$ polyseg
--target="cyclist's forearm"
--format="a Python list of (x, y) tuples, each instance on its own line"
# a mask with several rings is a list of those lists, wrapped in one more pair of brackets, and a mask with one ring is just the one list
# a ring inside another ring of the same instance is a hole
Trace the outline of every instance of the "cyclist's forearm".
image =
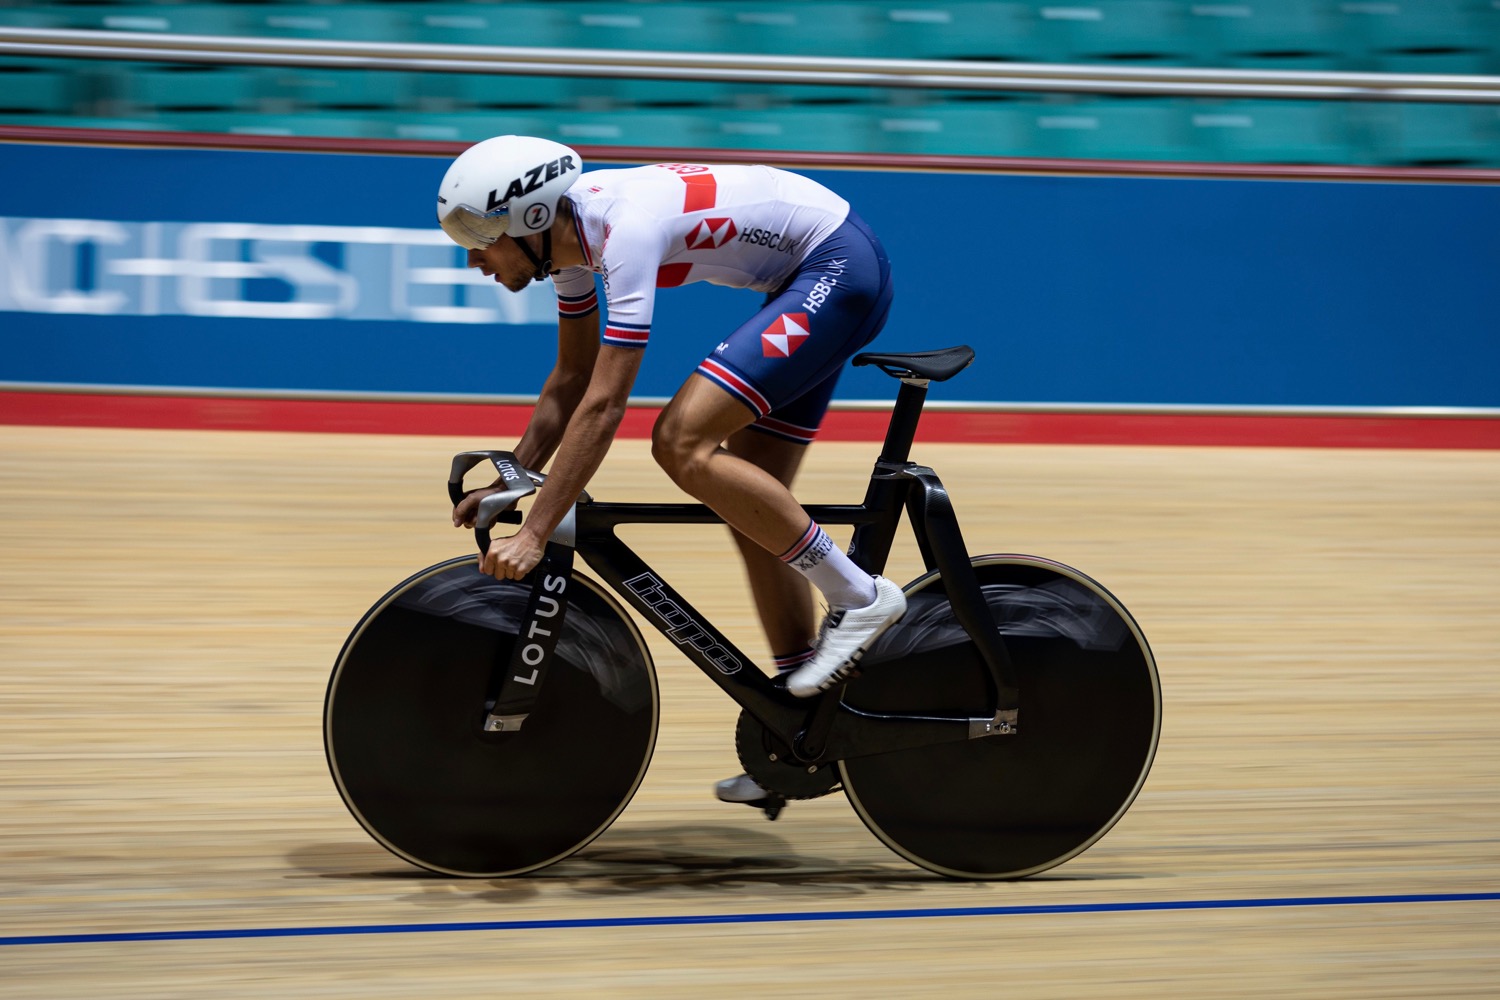
[(556, 452), (567, 426), (590, 384), (599, 348), (599, 319), (597, 313), (581, 318), (564, 317), (559, 320), (557, 361), (542, 389), (527, 428), (513, 450), (523, 465), (539, 472)]
[(608, 399), (590, 398), (577, 408), (563, 435), (556, 462), (527, 519), (525, 528), (540, 541), (549, 537), (576, 501), (604, 459), (624, 414), (624, 405)]
[(563, 439), (566, 429), (587, 389), (588, 379), (555, 369), (544, 385), (525, 430), (513, 450), (522, 465), (539, 472), (554, 455)]

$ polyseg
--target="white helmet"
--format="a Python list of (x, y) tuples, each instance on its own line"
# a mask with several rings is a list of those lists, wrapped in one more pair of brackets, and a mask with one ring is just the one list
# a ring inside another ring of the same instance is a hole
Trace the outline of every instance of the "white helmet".
[(551, 140), (525, 136), (505, 135), (484, 140), (461, 153), (448, 169), (440, 185), (436, 214), (442, 229), (464, 249), (482, 250), (504, 235), (520, 236), (543, 232), (551, 226), (561, 197), (582, 172), (582, 159), (573, 149)]

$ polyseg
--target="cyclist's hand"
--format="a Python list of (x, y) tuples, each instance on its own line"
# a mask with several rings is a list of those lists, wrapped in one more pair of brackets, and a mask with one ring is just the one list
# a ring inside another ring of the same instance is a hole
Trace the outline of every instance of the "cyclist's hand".
[(481, 571), (498, 579), (520, 580), (541, 561), (544, 550), (543, 545), (524, 530), (517, 535), (492, 541), (487, 552), (481, 557), (480, 566)]
[[(453, 508), (452, 516), (453, 526), (461, 528), (474, 528), (480, 502), (487, 497), (504, 490), (504, 488), (497, 479), (497, 483), (487, 487), (469, 491), (461, 502)], [(507, 510), (515, 508), (513, 503)]]

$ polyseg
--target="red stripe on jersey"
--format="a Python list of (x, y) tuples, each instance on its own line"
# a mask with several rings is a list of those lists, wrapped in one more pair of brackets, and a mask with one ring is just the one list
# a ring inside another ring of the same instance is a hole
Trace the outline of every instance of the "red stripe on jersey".
[(603, 334), (603, 342), (617, 346), (632, 347), (644, 347), (648, 343), (650, 329), (627, 329), (611, 325), (607, 325)]
[(714, 207), (716, 202), (716, 180), (711, 172), (680, 175), (686, 187), (683, 212), (688, 213), (704, 210)]
[(558, 298), (558, 310), (560, 316), (584, 316), (596, 310), (598, 306), (597, 295), (591, 294), (579, 301), (569, 301), (562, 297)]
[(656, 280), (656, 287), (662, 288), (679, 286), (685, 283), (693, 265), (689, 263), (674, 263), (659, 267)]

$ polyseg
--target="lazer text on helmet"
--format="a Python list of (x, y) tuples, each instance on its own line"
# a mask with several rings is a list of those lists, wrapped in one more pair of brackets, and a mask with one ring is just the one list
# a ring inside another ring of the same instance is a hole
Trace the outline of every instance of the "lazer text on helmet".
[(501, 197), (498, 187), (490, 191), (488, 197), (487, 211), (492, 211), (515, 198), (534, 192), (547, 182), (553, 180), (576, 167), (575, 159), (567, 154), (558, 158), (538, 165), (530, 169), (522, 176), (511, 180)]

